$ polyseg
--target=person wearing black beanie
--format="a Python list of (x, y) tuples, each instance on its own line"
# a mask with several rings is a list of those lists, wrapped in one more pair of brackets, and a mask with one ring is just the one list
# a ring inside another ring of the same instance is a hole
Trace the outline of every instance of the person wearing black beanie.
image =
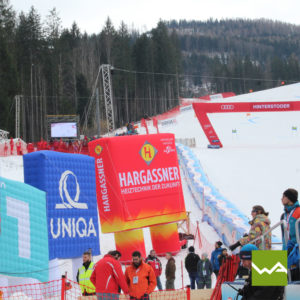
[(286, 190), (283, 193), (283, 197), (285, 197), (289, 199), (289, 201), (293, 203), (293, 204), (297, 202), (298, 200), (298, 194), (297, 190), (290, 188)]
[[(300, 217), (300, 208), (298, 200), (298, 193), (296, 189), (289, 188), (283, 192), (281, 201), (284, 206), (284, 212), (281, 217), (281, 220), (285, 220), (287, 223), (288, 237), (288, 242), (286, 245), (284, 237), (283, 240), (283, 250), (287, 250), (289, 254), (293, 249), (297, 243), (296, 232), (296, 222)], [(299, 267), (300, 266), (296, 265), (291, 267), (291, 273), (292, 281), (300, 280), (300, 272)], [(299, 224), (299, 233), (300, 231), (300, 222)], [(284, 236), (282, 231), (283, 238)], [(283, 226), (282, 229), (283, 232)]]
[(220, 241), (217, 241), (216, 243), (219, 247), (219, 248), (224, 244)]

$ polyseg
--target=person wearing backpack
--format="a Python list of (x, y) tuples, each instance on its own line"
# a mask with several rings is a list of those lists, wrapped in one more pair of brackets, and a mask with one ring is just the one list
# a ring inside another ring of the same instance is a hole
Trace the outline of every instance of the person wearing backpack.
[(189, 254), (186, 256), (185, 261), (185, 267), (189, 275), (190, 281), (190, 285), (191, 289), (195, 289), (195, 281), (198, 287), (199, 278), (197, 270), (197, 265), (200, 259), (200, 258), (197, 254), (193, 253), (195, 252), (195, 250), (193, 246), (191, 246), (188, 248)]

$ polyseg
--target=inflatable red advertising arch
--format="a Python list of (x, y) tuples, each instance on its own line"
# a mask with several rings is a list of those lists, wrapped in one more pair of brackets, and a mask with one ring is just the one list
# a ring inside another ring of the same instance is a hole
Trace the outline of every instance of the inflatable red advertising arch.
[(246, 112), (262, 112), (295, 111), (300, 111), (300, 101), (283, 101), (281, 102), (244, 102), (210, 103), (193, 103), (193, 107), (197, 117), (203, 130), (211, 145), (221, 147), (223, 146), (209, 119), (207, 115), (209, 113), (230, 113), (239, 112), (237, 113)]
[[(95, 158), (96, 174), (96, 185), (98, 208), (101, 224), (102, 233), (110, 233), (114, 231), (117, 249), (122, 250), (122, 261), (127, 262), (131, 259), (132, 245), (144, 254), (144, 243), (142, 231), (136, 231), (135, 229), (156, 225), (170, 223), (186, 219), (186, 214), (175, 142), (174, 134), (152, 134), (150, 135), (141, 135), (110, 137), (103, 138), (89, 142), (89, 154)], [(160, 251), (180, 250), (178, 235), (174, 238), (174, 229), (172, 233), (166, 236), (168, 247), (158, 247)], [(154, 246), (159, 244), (156, 240), (156, 235), (153, 235)]]
[(152, 134), (150, 135), (142, 135), (111, 137), (107, 137), (96, 140), (89, 143), (89, 151), (91, 156), (95, 157), (96, 173), (96, 183), (98, 207), (101, 221), (101, 228), (103, 233), (115, 232), (145, 227), (152, 225), (168, 223), (186, 219), (186, 214), (177, 155), (175, 144), (175, 138), (173, 134)]

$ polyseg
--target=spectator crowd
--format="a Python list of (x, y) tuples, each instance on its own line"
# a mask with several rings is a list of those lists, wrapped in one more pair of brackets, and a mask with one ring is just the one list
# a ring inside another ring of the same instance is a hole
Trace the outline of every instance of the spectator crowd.
[[(140, 252), (135, 250), (132, 254), (132, 263), (126, 267), (124, 274), (119, 260), (122, 254), (117, 250), (111, 251), (95, 264), (91, 261), (89, 253), (84, 253), (82, 266), (78, 271), (77, 280), (81, 286), (83, 295), (97, 295), (98, 300), (118, 299), (121, 292), (129, 295), (131, 300), (148, 300), (150, 295), (156, 288), (160, 291), (164, 289), (169, 290), (175, 290), (176, 264), (171, 253), (166, 253), (167, 263), (165, 269), (165, 288), (161, 284), (162, 264), (155, 251), (151, 250), (145, 261)], [(249, 232), (229, 247), (230, 252), (240, 247), (239, 255), (241, 260), (237, 273), (234, 277), (245, 278), (245, 286), (237, 292), (243, 300), (250, 299), (262, 300), (273, 299), (283, 299), (284, 288), (280, 286), (253, 286), (251, 278), (252, 268), (252, 251), (271, 250), (272, 242), (268, 214), (262, 206), (254, 205), (251, 212), (252, 219), (249, 223), (250, 227)], [(215, 249), (210, 256), (204, 252), (200, 256), (195, 253), (195, 248), (190, 245), (185, 261), (185, 267), (189, 276), (191, 289), (211, 289), (213, 273), (218, 280), (222, 273), (220, 269), (230, 260), (228, 250), (224, 247), (222, 241), (215, 241)], [(297, 240), (297, 232), (295, 228), (296, 221), (300, 218), (300, 210), (297, 191), (291, 188), (284, 191), (281, 201), (284, 207), (281, 219), (287, 223), (287, 230), (288, 242), (283, 238), (283, 250), (287, 251), (289, 267), (291, 274), (291, 281), (300, 281), (299, 264), (299, 255)], [(285, 228), (282, 225), (282, 231), (283, 237)], [(298, 256), (295, 258), (295, 252)]]
[[(26, 143), (19, 138), (15, 139), (6, 140), (1, 144), (0, 142), (0, 156), (22, 155), (28, 153), (44, 150), (48, 150), (69, 153), (88, 154), (88, 142), (97, 138), (96, 136), (90, 137), (84, 136), (84, 138), (79, 140), (77, 139), (72, 139), (66, 140), (61, 138), (59, 139), (52, 138), (48, 141), (41, 138), (41, 140), (37, 142), (30, 142)], [(135, 135), (139, 134), (138, 133), (135, 126), (133, 122), (125, 124), (126, 130), (120, 133), (116, 133), (115, 136)]]

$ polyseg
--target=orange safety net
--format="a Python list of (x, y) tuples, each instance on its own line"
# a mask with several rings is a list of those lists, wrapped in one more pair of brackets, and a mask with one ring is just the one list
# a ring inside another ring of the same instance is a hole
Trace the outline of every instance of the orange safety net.
[(210, 300), (221, 300), (222, 296), (221, 291), (221, 287), (223, 282), (233, 282), (235, 279), (239, 265), (240, 261), (240, 259), (238, 255), (231, 255), (233, 256), (228, 256), (226, 260), (221, 266), (217, 280), (215, 288), (211, 296)]
[[(65, 278), (59, 280), (55, 280), (43, 283), (28, 284), (13, 286), (0, 287), (0, 300), (63, 300), (115, 300), (117, 299), (122, 300), (129, 300), (131, 296), (122, 294), (100, 294), (93, 296), (83, 296), (80, 286), (78, 283)], [(180, 299), (185, 300), (190, 300), (190, 290), (188, 289), (182, 289), (166, 291), (156, 291), (150, 294), (151, 300), (176, 300)], [(149, 300), (146, 296), (144, 300)]]

